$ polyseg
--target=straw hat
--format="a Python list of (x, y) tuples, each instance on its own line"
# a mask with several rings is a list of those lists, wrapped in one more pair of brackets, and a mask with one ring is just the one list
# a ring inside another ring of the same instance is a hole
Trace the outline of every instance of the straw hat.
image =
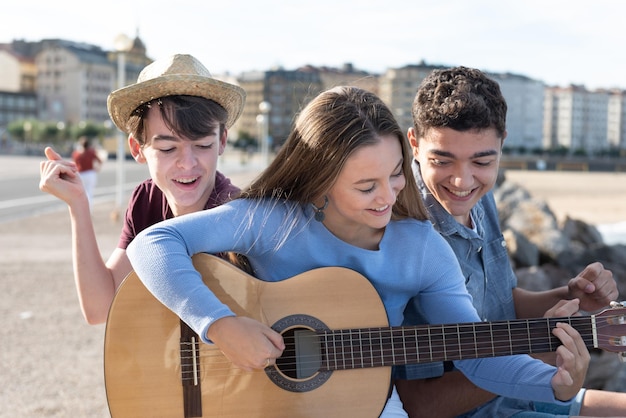
[(241, 87), (218, 80), (212, 77), (210, 73), (197, 59), (190, 55), (177, 54), (165, 59), (155, 61), (147, 66), (141, 71), (136, 84), (124, 87), (112, 92), (108, 97), (107, 106), (111, 119), (119, 129), (127, 133), (127, 123), (133, 111), (142, 104), (157, 98), (174, 95), (187, 95), (203, 97), (215, 101), (227, 110), (228, 116), (226, 127), (230, 128), (241, 115), (245, 101), (246, 93)]

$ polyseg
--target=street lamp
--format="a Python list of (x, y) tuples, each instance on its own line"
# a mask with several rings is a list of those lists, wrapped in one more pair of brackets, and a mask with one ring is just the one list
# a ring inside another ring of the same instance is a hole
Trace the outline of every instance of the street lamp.
[(269, 145), (270, 147), (269, 140), (270, 142), (269, 133), (269, 114), (271, 110), (271, 104), (266, 101), (262, 101), (259, 105), (259, 109), (261, 113), (257, 116), (257, 120), (261, 127), (261, 150), (262, 162), (266, 168), (269, 164)]
[(56, 125), (57, 131), (57, 139), (60, 145), (61, 144), (64, 148), (67, 144), (65, 140), (65, 132), (64, 134), (65, 128), (65, 124), (63, 121), (59, 121)]
[(32, 124), (30, 121), (26, 121), (23, 125), (24, 135), (24, 142), (27, 143), (29, 142), (31, 138)]
[[(111, 215), (112, 219), (116, 221), (120, 218), (123, 202), (124, 169), (125, 149), (125, 141), (126, 137), (124, 132), (118, 130), (117, 141), (117, 149), (116, 162), (117, 166), (116, 175), (116, 204), (114, 210)], [(114, 46), (117, 52), (117, 89), (124, 87), (126, 83), (126, 52), (130, 50), (132, 46), (132, 40), (124, 34), (119, 34), (114, 41)]]

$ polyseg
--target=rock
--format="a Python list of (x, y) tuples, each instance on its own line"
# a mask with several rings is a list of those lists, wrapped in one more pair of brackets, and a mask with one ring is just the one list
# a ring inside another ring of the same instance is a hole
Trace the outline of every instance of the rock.
[(508, 251), (515, 267), (521, 267), (538, 266), (540, 255), (538, 247), (527, 239), (524, 235), (512, 229), (507, 229), (503, 231), (503, 236), (506, 242)]
[(516, 205), (520, 202), (529, 200), (531, 197), (530, 193), (525, 189), (514, 183), (504, 180), (500, 184), (500, 186), (494, 189), (493, 194), (497, 203), (499, 216), (501, 224), (505, 224), (510, 216), (516, 211)]
[(560, 228), (554, 215), (544, 201), (531, 198), (526, 200), (515, 202), (514, 209), (504, 223), (502, 228), (509, 228), (526, 237), (527, 240), (536, 245), (541, 255), (550, 260), (555, 260), (561, 252), (565, 251), (568, 247), (569, 241)]
[[(566, 285), (570, 279), (580, 273), (591, 263), (600, 262), (607, 269), (611, 271), (616, 282), (621, 298), (626, 297), (626, 245), (606, 245), (596, 227), (579, 220), (568, 218), (560, 226), (546, 202), (533, 198), (527, 190), (520, 186), (506, 180), (506, 175), (500, 173), (494, 195), (498, 208), (501, 226), (518, 280), (518, 287), (534, 291), (543, 291)], [(622, 392), (626, 392), (626, 366), (621, 362), (618, 353), (600, 350), (591, 350), (592, 357), (584, 387)]]
[(565, 236), (571, 241), (580, 243), (586, 246), (590, 245), (603, 244), (602, 236), (596, 227), (579, 220), (571, 219), (568, 215), (563, 224), (562, 229)]
[(540, 266), (534, 266), (526, 268), (519, 268), (514, 270), (518, 279), (518, 287), (534, 291), (540, 291), (547, 290), (566, 285), (573, 276), (568, 270), (553, 264), (543, 264)]
[(533, 267), (519, 268), (515, 270), (518, 281), (518, 287), (532, 291), (545, 291), (553, 288), (552, 278), (545, 272), (545, 270), (537, 266), (531, 266)]

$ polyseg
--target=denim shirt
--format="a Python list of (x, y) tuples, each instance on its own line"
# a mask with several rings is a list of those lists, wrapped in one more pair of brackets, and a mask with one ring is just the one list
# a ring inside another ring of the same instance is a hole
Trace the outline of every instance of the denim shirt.
[[(473, 299), (473, 303), (479, 315), (484, 321), (511, 320), (516, 318), (513, 298), (511, 290), (517, 286), (517, 280), (511, 265), (499, 223), (499, 216), (492, 192), (487, 193), (470, 211), (475, 230), (460, 224), (446, 211), (432, 195), (423, 182), (417, 162), (413, 161), (413, 172), (433, 224), (435, 228), (450, 245), (457, 257), (466, 280), (466, 286)], [(584, 389), (582, 389), (571, 407), (550, 405), (550, 412), (536, 412), (536, 405), (546, 405), (523, 400), (500, 396), (456, 418), (501, 418), (517, 416), (522, 412), (534, 417), (551, 417), (579, 415)], [(426, 363), (396, 368), (395, 377), (407, 379), (421, 379), (440, 376), (445, 372), (443, 363)], [(411, 325), (425, 323), (424, 317), (417, 311), (409, 308), (405, 312), (405, 324)]]
[[(473, 299), (473, 303), (479, 315), (484, 321), (509, 320), (516, 318), (511, 289), (517, 286), (517, 280), (510, 263), (505, 241), (501, 232), (496, 204), (492, 192), (488, 192), (470, 211), (475, 230), (458, 223), (441, 205), (432, 195), (423, 182), (417, 162), (413, 161), (413, 171), (431, 220), (435, 228), (451, 246), (457, 257), (466, 281), (466, 286)], [(417, 365), (411, 365), (396, 369), (396, 377), (408, 379), (421, 379), (441, 376), (444, 372), (444, 363), (426, 363)], [(498, 397), (466, 416), (490, 416), (496, 410), (504, 417), (506, 409), (515, 410), (524, 409), (529, 402)], [(405, 313), (405, 325), (426, 324), (423, 314), (411, 308), (411, 303)]]
[(440, 204), (431, 194), (426, 195), (426, 202), (431, 219), (436, 229), (449, 243), (458, 259), (466, 281), (466, 286), (473, 299), (473, 303), (483, 321), (498, 320), (508, 320), (515, 319), (515, 312), (511, 289), (517, 286), (517, 280), (510, 263), (505, 241), (500, 229), (497, 209), (493, 195), (490, 191), (472, 208), (471, 214), (476, 230), (467, 227), (457, 222)]

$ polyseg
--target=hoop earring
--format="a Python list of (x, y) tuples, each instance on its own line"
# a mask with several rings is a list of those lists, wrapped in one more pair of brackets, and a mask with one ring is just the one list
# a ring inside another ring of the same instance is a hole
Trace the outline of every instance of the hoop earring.
[(328, 197), (325, 194), (324, 198), (324, 202), (323, 206), (319, 207), (315, 206), (312, 202), (311, 204), (315, 212), (314, 217), (315, 220), (319, 222), (323, 222), (325, 218), (325, 215), (323, 211), (328, 207), (329, 203)]

